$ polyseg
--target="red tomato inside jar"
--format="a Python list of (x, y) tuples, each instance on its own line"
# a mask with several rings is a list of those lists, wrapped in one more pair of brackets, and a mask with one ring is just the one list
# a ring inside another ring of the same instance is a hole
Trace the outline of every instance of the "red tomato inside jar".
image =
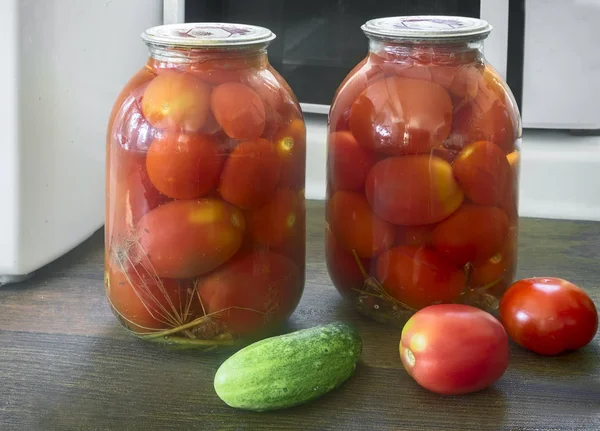
[(362, 28), (369, 39), (369, 53), (341, 84), (331, 105), (327, 143), (327, 262), (334, 285), (360, 311), (380, 321), (402, 324), (416, 310), (437, 303), (464, 303), (490, 310), (497, 308), (501, 296), (514, 277), (517, 260), (516, 249), (518, 226), (519, 145), (521, 134), (520, 115), (513, 96), (505, 82), (486, 61), (482, 53), (482, 43), (492, 29), (484, 20), (460, 17), (411, 16), (369, 20)]
[(264, 28), (246, 25), (218, 23), (203, 24), (187, 23), (150, 28), (142, 36), (151, 53), (146, 64), (126, 85), (116, 101), (110, 117), (107, 138), (105, 288), (108, 301), (116, 317), (128, 330), (146, 339), (208, 349), (230, 345), (270, 333), (294, 311), (304, 288), (305, 252), (305, 194), (306, 126), (296, 98), (281, 76), (268, 63), (266, 48), (276, 35)]

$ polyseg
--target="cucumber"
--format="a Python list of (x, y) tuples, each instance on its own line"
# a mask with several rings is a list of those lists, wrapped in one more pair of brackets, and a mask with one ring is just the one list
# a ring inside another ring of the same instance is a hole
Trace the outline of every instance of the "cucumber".
[(319, 326), (265, 339), (249, 345), (228, 358), (218, 369), (214, 381), (214, 387), (217, 394), (225, 403), (232, 407), (255, 411), (265, 411), (286, 408), (301, 404), (320, 397), (343, 383), (353, 374), (362, 350), (362, 342), (358, 332), (352, 327), (340, 321)]

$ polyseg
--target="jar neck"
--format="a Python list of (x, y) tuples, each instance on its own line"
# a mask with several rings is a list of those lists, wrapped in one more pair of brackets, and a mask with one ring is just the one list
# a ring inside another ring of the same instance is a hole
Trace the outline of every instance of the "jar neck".
[(267, 47), (268, 46), (264, 45), (240, 48), (225, 47), (219, 48), (183, 48), (149, 44), (148, 46), (150, 57), (150, 62), (154, 64), (188, 65), (210, 61), (213, 68), (218, 68), (221, 63), (226, 69), (230, 61), (238, 61), (248, 65), (250, 67), (262, 68), (268, 66)]
[(484, 59), (482, 50), (483, 46), (482, 41), (448, 42), (449, 43), (439, 42), (384, 41), (375, 39), (369, 39), (369, 54), (373, 54), (382, 58), (387, 61), (396, 62), (416, 62), (425, 64), (454, 65), (462, 64), (481, 63)]

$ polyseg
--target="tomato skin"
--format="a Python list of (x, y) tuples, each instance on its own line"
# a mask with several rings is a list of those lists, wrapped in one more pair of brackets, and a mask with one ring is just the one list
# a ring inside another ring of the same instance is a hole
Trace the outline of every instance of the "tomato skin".
[(146, 159), (146, 168), (150, 179), (156, 188), (169, 197), (181, 199), (197, 198), (207, 194), (216, 188), (225, 158), (220, 152), (217, 142), (208, 135), (196, 134), (186, 134), (174, 132), (166, 132), (160, 137), (154, 140), (148, 151)]
[(210, 96), (211, 91), (210, 86), (192, 75), (175, 71), (164, 71), (152, 80), (147, 86), (142, 99), (142, 110), (145, 117), (152, 126), (162, 129), (182, 130), (188, 132), (198, 131), (204, 124), (208, 116)]
[(382, 160), (375, 164), (367, 176), (365, 187), (366, 196), (374, 212), (383, 219), (391, 223), (403, 225), (418, 225), (435, 223), (447, 217), (455, 211), (462, 203), (464, 196), (453, 175), (451, 165), (439, 158), (426, 155), (413, 155), (409, 156), (392, 157)]
[(258, 138), (263, 132), (265, 128), (266, 115), (265, 106), (259, 95), (251, 88), (240, 83), (232, 82), (219, 85), (213, 90), (210, 100), (210, 104), (214, 117), (221, 126), (227, 135), (234, 139), (243, 140), (250, 140)]
[(413, 308), (419, 309), (437, 302), (452, 302), (456, 300), (465, 287), (466, 281), (463, 269), (447, 261), (441, 256), (429, 248), (416, 246), (399, 246), (388, 250), (379, 256), (376, 268), (377, 278), (389, 294), (399, 301)]
[(363, 195), (353, 192), (339, 191), (332, 196), (329, 202), (327, 212), (328, 220), (333, 233), (343, 247), (349, 252), (355, 251), (360, 258), (370, 258), (379, 254), (393, 245), (395, 233), (393, 225), (382, 220), (372, 212), (367, 201)]
[[(344, 297), (351, 298), (356, 297), (356, 290), (363, 290), (365, 279), (353, 254), (349, 252), (341, 246), (333, 234), (329, 225), (326, 224), (325, 249), (328, 272), (333, 284), (336, 288)], [(358, 258), (368, 275), (370, 275), (371, 265), (371, 260)]]
[(281, 162), (274, 145), (267, 140), (260, 138), (253, 141), (243, 141), (238, 144), (229, 156), (222, 171), (218, 189), (223, 199), (243, 209), (255, 209), (265, 204), (272, 196), (280, 179), (281, 167)]
[(298, 301), (301, 287), (298, 267), (290, 260), (278, 254), (266, 251), (259, 251), (238, 256), (217, 270), (198, 280), (198, 292), (207, 314), (212, 315), (226, 326), (228, 330), (235, 334), (248, 334), (259, 330), (270, 323), (278, 323), (291, 314)]
[(283, 187), (289, 187), (296, 190), (304, 189), (305, 183), (306, 153), (306, 130), (304, 121), (300, 118), (293, 118), (290, 123), (282, 126), (274, 135), (273, 141), (281, 161), (281, 173), (279, 185)]
[(352, 105), (349, 121), (351, 131), (361, 145), (368, 149), (394, 155), (425, 153), (441, 144), (449, 134), (452, 123), (452, 104), (448, 93), (440, 85), (423, 80), (395, 77), (390, 77), (376, 82), (363, 91)]
[(179, 200), (166, 203), (146, 214), (138, 223), (137, 234), (139, 241), (139, 254), (146, 257), (151, 270), (160, 277), (173, 278), (189, 278), (207, 273), (230, 259), (240, 248), (245, 230), (245, 219), (240, 210), (224, 202), (213, 199), (202, 199), (200, 200)]
[(363, 148), (356, 140), (350, 132), (341, 131), (330, 134), (328, 140), (328, 171), (330, 174), (330, 180), (335, 191), (338, 190), (361, 191), (364, 187), (367, 175), (371, 168), (376, 163), (377, 159), (375, 154)]
[(499, 311), (500, 319), (509, 335), (516, 343), (525, 348), (541, 355), (557, 355), (567, 351), (577, 350), (587, 345), (594, 337), (598, 329), (598, 314), (595, 304), (583, 289), (563, 279), (552, 277), (534, 277), (517, 281), (510, 286), (501, 299)]
[(399, 226), (396, 228), (396, 239), (395, 243), (398, 245), (431, 245), (432, 239), (432, 233), (436, 226), (436, 224), (431, 224), (429, 225)]
[(287, 189), (278, 189), (272, 200), (262, 207), (247, 214), (247, 222), (248, 230), (255, 242), (272, 247), (277, 247), (293, 235), (303, 217), (301, 213), (303, 207), (300, 201), (300, 197), (297, 192)]
[(138, 333), (145, 333), (177, 326), (184, 324), (202, 315), (202, 310), (193, 290), (193, 282), (189, 280), (161, 279), (148, 272), (139, 264), (133, 267), (124, 264), (121, 269), (116, 269), (116, 263), (111, 263), (106, 273), (106, 291), (107, 297), (115, 312), (124, 320), (129, 328)]
[(503, 376), (508, 366), (509, 360), (509, 346), (508, 337), (500, 322), (487, 312), (472, 306), (457, 304), (440, 304), (427, 307), (414, 314), (403, 328), (399, 349), (402, 362), (409, 375), (420, 385), (430, 391), (444, 395), (458, 395), (479, 391), (491, 385)]
[(484, 261), (474, 263), (470, 269), (469, 278), (469, 285), (474, 288), (490, 286), (505, 280), (512, 281), (516, 264), (516, 235), (509, 235), (500, 250), (488, 259)]
[(509, 226), (508, 218), (505, 212), (498, 208), (489, 206), (481, 206), (469, 204), (465, 204), (435, 228), (432, 235), (432, 244), (436, 250), (459, 265), (463, 265), (469, 262), (479, 262), (488, 259), (498, 251), (508, 236)]
[(454, 175), (465, 194), (472, 202), (483, 205), (497, 205), (506, 194), (506, 189), (510, 186), (511, 168), (507, 158), (503, 151), (493, 143), (485, 141), (478, 141), (465, 146), (453, 162), (453, 171)]

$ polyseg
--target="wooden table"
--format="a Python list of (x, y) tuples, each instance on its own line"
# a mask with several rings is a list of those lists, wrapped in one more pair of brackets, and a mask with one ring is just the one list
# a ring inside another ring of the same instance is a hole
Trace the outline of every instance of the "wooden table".
[[(308, 209), (308, 269), (305, 295), (290, 322), (290, 328), (295, 329), (342, 319), (355, 323), (364, 340), (364, 351), (355, 375), (341, 388), (314, 402), (280, 412), (252, 413), (234, 410), (223, 404), (214, 393), (212, 382), (215, 371), (227, 355), (220, 353), (174, 352), (130, 336), (117, 322), (108, 308), (103, 289), (103, 238), (101, 230), (72, 252), (41, 270), (29, 281), (0, 288), (0, 431), (94, 430), (392, 430), (515, 431), (600, 430), (600, 335), (584, 350), (554, 358), (543, 358), (512, 345), (511, 365), (501, 380), (484, 392), (458, 397), (442, 397), (421, 389), (402, 369), (397, 350), (399, 331), (379, 325), (357, 315), (340, 298), (330, 283), (324, 261), (323, 230), (323, 203), (311, 202)], [(521, 228), (519, 276), (554, 275), (568, 279), (588, 290), (596, 303), (600, 305), (600, 223), (523, 219)]]

